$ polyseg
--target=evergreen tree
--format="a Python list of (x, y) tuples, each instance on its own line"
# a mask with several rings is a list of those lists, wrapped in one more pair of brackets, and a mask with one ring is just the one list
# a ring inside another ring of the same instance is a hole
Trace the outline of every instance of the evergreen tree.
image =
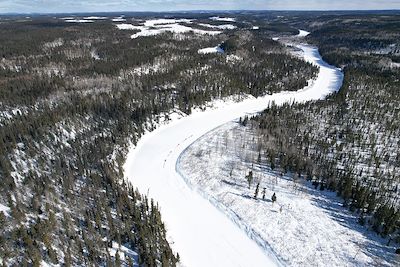
[(254, 198), (256, 199), (258, 197), (259, 189), (260, 182), (258, 182), (255, 190)]

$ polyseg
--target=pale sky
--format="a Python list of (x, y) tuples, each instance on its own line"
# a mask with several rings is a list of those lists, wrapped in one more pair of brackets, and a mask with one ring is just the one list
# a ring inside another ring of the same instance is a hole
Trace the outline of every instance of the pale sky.
[(0, 0), (0, 13), (14, 12), (21, 13), (59, 13), (82, 12), (102, 12), (125, 11), (172, 11), (195, 10), (371, 10), (394, 9), (400, 9), (400, 0), (377, 0), (373, 1), (369, 0)]

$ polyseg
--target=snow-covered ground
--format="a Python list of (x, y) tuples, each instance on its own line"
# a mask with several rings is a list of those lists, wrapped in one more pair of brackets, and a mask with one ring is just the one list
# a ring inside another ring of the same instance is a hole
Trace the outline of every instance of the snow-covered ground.
[[(203, 136), (186, 149), (179, 159), (177, 169), (192, 187), (214, 203), (236, 221), (239, 225), (253, 236), (262, 247), (270, 247), (284, 261), (284, 265), (291, 266), (391, 266), (387, 259), (393, 256), (394, 247), (385, 247), (386, 241), (379, 237), (371, 231), (367, 231), (357, 223), (357, 216), (352, 215), (347, 209), (342, 206), (342, 201), (332, 192), (322, 191), (314, 189), (310, 183), (298, 178), (292, 174), (281, 176), (279, 171), (273, 172), (269, 167), (268, 161), (262, 156), (259, 160), (258, 155), (257, 136), (254, 131), (235, 122), (230, 122), (210, 132)], [(253, 178), (250, 189), (246, 176), (249, 170), (253, 170)], [(270, 199), (274, 192), (277, 196), (277, 202), (273, 204)], [(258, 196), (254, 198), (257, 182), (260, 182)], [(265, 187), (265, 199), (261, 198)]]
[(8, 214), (10, 210), (10, 208), (0, 203), (0, 212), (3, 212), (4, 215), (8, 215)]
[(231, 24), (214, 25), (204, 23), (200, 23), (197, 25), (210, 28), (215, 28), (223, 30), (232, 30), (237, 28), (237, 27)]
[(227, 17), (221, 17), (215, 16), (217, 17), (210, 17), (210, 19), (216, 21), (231, 22), (235, 22), (236, 20), (235, 18)]
[(300, 37), (304, 37), (310, 34), (310, 32), (303, 30), (299, 30), (299, 34), (296, 36)]
[(117, 24), (118, 29), (125, 30), (139, 30), (139, 32), (132, 35), (131, 38), (134, 39), (139, 37), (148, 36), (152, 36), (160, 34), (165, 32), (180, 33), (192, 32), (198, 34), (203, 34), (216, 35), (222, 33), (221, 31), (211, 30), (203, 30), (190, 27), (186, 25), (182, 25), (182, 23), (190, 24), (193, 21), (190, 19), (150, 19), (152, 20), (147, 20), (141, 23), (141, 25), (135, 26), (131, 24)]
[(104, 20), (108, 18), (106, 17), (92, 16), (88, 16), (90, 17), (85, 17), (82, 19), (89, 20)]
[(224, 53), (224, 50), (219, 46), (215, 46), (217, 47), (211, 47), (199, 49), (198, 52), (200, 54), (218, 53)]
[(131, 24), (123, 23), (121, 24), (116, 24), (116, 27), (121, 30), (141, 30), (142, 28), (142, 26), (136, 26)]
[(341, 71), (323, 62), (316, 48), (305, 45), (297, 45), (303, 52), (304, 59), (320, 67), (320, 71), (316, 80), (310, 81), (309, 86), (296, 92), (283, 92), (258, 98), (250, 98), (238, 103), (223, 104), (203, 112), (195, 112), (184, 118), (172, 120), (170, 124), (161, 127), (143, 136), (135, 147), (130, 150), (124, 168), (126, 178), (130, 181), (143, 193), (154, 199), (159, 203), (161, 211), (173, 249), (179, 253), (183, 265), (188, 266), (270, 266), (281, 265), (281, 257), (274, 253), (269, 246), (261, 247), (254, 241), (231, 220), (207, 200), (192, 190), (176, 170), (176, 163), (182, 152), (192, 143), (206, 133), (223, 124), (249, 113), (259, 112), (267, 107), (273, 101), (278, 105), (293, 101), (302, 102), (315, 99), (321, 99), (340, 88), (343, 78)]
[(121, 17), (116, 17), (111, 20), (114, 22), (124, 22), (127, 20), (125, 18)]

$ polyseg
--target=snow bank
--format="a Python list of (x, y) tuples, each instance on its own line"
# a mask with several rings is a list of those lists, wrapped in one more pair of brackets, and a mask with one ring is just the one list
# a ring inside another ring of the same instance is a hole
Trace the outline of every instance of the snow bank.
[(200, 49), (198, 51), (199, 54), (203, 54), (216, 53), (224, 53), (224, 50), (219, 46), (215, 46), (217, 47), (211, 47)]
[(189, 116), (174, 121), (151, 132), (144, 135), (139, 141), (136, 147), (132, 148), (128, 154), (124, 169), (125, 177), (141, 192), (156, 200), (159, 204), (162, 215), (168, 231), (168, 237), (174, 250), (180, 254), (183, 265), (188, 266), (273, 266), (281, 264), (279, 257), (267, 246), (262, 248), (243, 231), (223, 213), (218, 210), (212, 203), (198, 194), (194, 193), (192, 189), (177, 171), (176, 164), (182, 152), (196, 140), (209, 131), (223, 124), (246, 114), (262, 111), (273, 101), (278, 105), (294, 101), (303, 102), (311, 100), (322, 99), (327, 95), (339, 89), (342, 83), (343, 75), (340, 70), (323, 62), (317, 48), (304, 45), (296, 46), (303, 51), (303, 55), (305, 60), (319, 66), (320, 71), (317, 78), (306, 87), (296, 92), (283, 92), (258, 98), (250, 98), (238, 103), (233, 103), (222, 105), (218, 108), (201, 112), (194, 112)]

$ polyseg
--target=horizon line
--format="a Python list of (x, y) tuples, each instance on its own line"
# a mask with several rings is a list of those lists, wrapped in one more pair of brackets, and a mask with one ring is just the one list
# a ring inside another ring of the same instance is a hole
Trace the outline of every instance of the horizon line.
[(121, 13), (181, 13), (212, 12), (220, 12), (224, 13), (229, 12), (381, 12), (396, 11), (400, 11), (400, 8), (397, 9), (299, 9), (253, 9), (234, 9), (228, 10), (209, 9), (189, 10), (176, 10), (154, 11), (121, 11), (84, 11), (86, 12), (79, 11), (75, 12), (71, 11), (65, 12), (16, 12), (12, 11), (8, 12), (0, 13), (0, 15), (45, 15), (68, 14), (72, 15), (77, 14), (97, 14), (104, 13), (102, 14)]

